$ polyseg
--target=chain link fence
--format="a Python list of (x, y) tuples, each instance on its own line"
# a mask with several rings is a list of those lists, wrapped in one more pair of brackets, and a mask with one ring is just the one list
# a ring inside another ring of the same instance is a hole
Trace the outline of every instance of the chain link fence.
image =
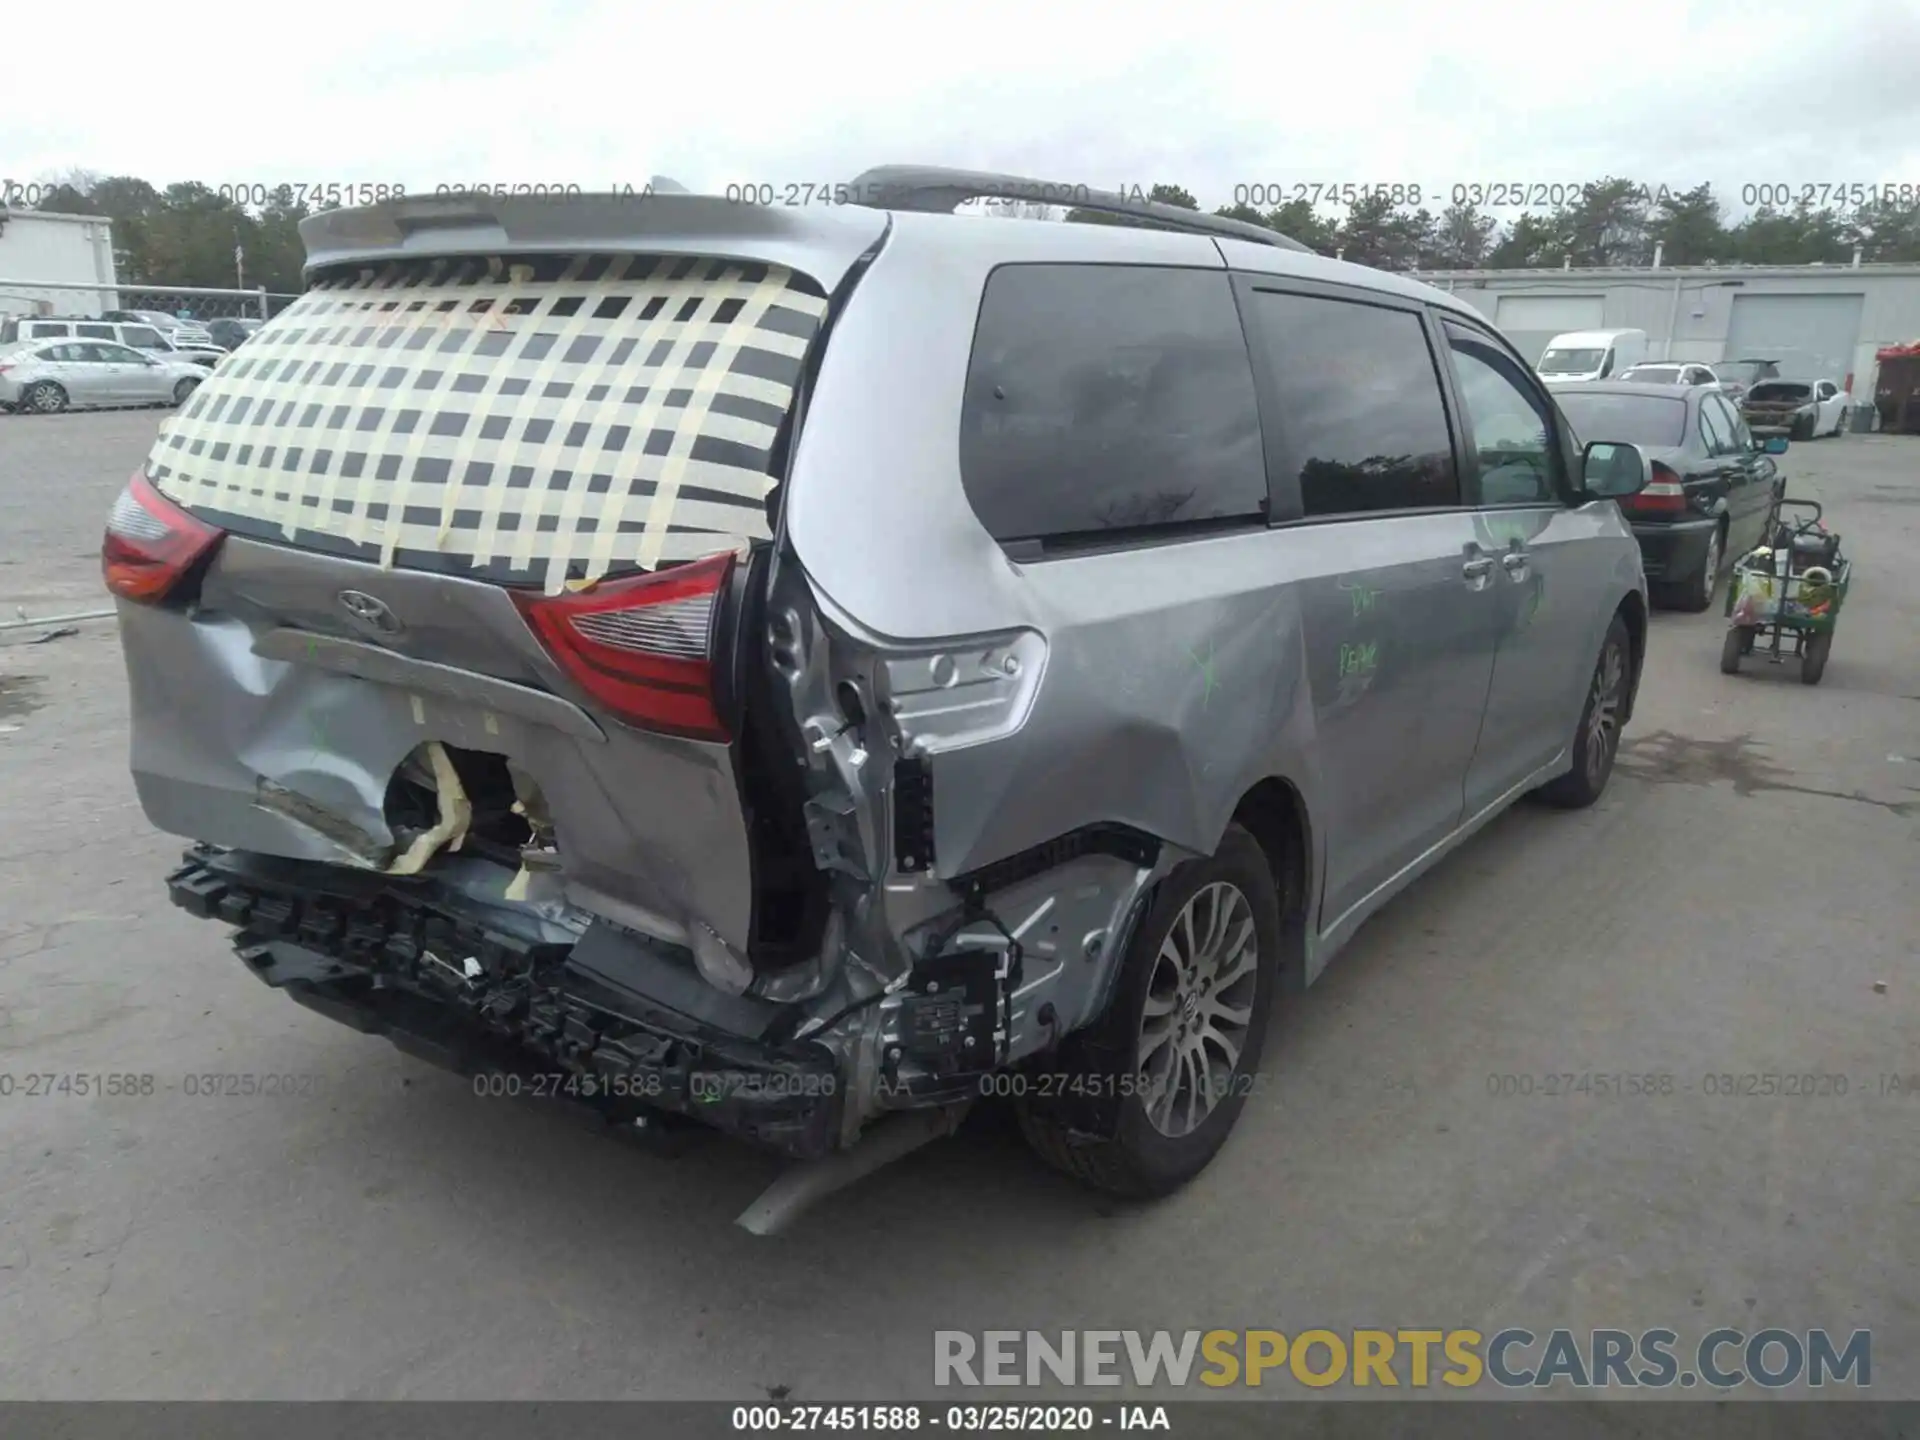
[(266, 320), (296, 300), (298, 295), (257, 289), (223, 289), (127, 283), (108, 285), (19, 278), (0, 278), (0, 317), (41, 318), (112, 318), (115, 312), (138, 312), (204, 324), (216, 320)]

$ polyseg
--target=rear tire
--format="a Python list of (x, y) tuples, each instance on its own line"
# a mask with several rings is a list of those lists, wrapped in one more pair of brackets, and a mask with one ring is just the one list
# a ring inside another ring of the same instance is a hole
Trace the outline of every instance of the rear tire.
[(1590, 807), (1604, 792), (1616, 758), (1631, 668), (1631, 644), (1625, 621), (1617, 613), (1609, 625), (1593, 675), (1574, 741), (1572, 770), (1539, 789), (1540, 798), (1559, 808), (1572, 809)]
[(63, 387), (53, 382), (42, 381), (29, 386), (21, 395), (20, 409), (29, 413), (44, 414), (60, 413), (68, 408), (69, 398)]
[(1042, 1161), (1095, 1189), (1131, 1199), (1169, 1195), (1193, 1179), (1212, 1161), (1235, 1124), (1257, 1074), (1278, 979), (1283, 931), (1274, 877), (1259, 842), (1238, 824), (1229, 826), (1215, 854), (1174, 870), (1129, 938), (1108, 1012), (1087, 1031), (1070, 1039), (1048, 1068), (1064, 1082), (1050, 1091), (1116, 1094), (1117, 1119), (1112, 1136), (1092, 1139), (1074, 1135), (1043, 1097), (1021, 1097), (1014, 1106), (1024, 1138)]
[(1673, 592), (1673, 608), (1692, 613), (1702, 613), (1711, 607), (1717, 588), (1724, 554), (1725, 532), (1724, 527), (1714, 531), (1710, 538), (1707, 553), (1703, 558), (1701, 575)]
[(175, 385), (173, 392), (173, 404), (177, 407), (184, 404), (197, 388), (199, 381), (189, 378), (184, 378)]
[(1752, 627), (1729, 627), (1724, 638), (1720, 661), (1720, 671), (1729, 675), (1738, 674), (1742, 657), (1751, 651), (1754, 633)]
[(1805, 685), (1818, 685), (1823, 677), (1832, 643), (1832, 631), (1827, 631), (1809, 637), (1803, 644), (1800, 680)]

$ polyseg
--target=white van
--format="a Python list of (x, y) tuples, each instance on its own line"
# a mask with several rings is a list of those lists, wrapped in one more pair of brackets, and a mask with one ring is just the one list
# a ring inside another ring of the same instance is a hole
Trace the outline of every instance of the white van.
[(1621, 329), (1564, 333), (1551, 340), (1535, 366), (1537, 374), (1548, 384), (1595, 380), (1614, 377), (1647, 357), (1647, 335), (1642, 329)]
[(30, 317), (10, 316), (0, 321), (0, 347), (31, 340), (54, 339), (95, 339), (126, 345), (152, 354), (164, 361), (181, 361), (212, 367), (229, 352), (209, 340), (202, 342), (177, 330), (170, 333), (152, 324), (81, 317)]

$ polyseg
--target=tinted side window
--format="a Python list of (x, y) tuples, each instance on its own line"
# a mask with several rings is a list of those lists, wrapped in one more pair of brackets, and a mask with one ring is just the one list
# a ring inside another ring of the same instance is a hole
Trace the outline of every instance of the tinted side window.
[(82, 324), (75, 326), (75, 333), (82, 337), (93, 339), (112, 340), (116, 338), (116, 331), (114, 326), (108, 323), (88, 324)]
[(1699, 423), (1707, 454), (1717, 456), (1729, 453), (1732, 449), (1732, 438), (1725, 425), (1723, 416), (1718, 413), (1716, 407), (1709, 403), (1702, 403), (1700, 408)]
[(1713, 394), (1707, 397), (1706, 403), (1714, 408), (1732, 442), (1735, 453), (1745, 453), (1753, 449), (1752, 436), (1737, 408), (1721, 395)]
[(1533, 391), (1509, 357), (1468, 330), (1446, 325), (1461, 405), (1465, 410), (1478, 463), (1479, 504), (1487, 505), (1555, 503), (1559, 498), (1560, 457), (1553, 441), (1548, 402)]
[(1307, 516), (1393, 509), (1447, 507), (1462, 503), (1436, 366), (1418, 315), (1360, 303), (1264, 290), (1248, 291), (1251, 336), (1264, 357), (1280, 404), (1281, 430), (1274, 443), (1283, 456), (1282, 473), (1297, 476)]
[(1263, 517), (1268, 499), (1251, 367), (1226, 273), (1146, 267), (1037, 264), (1002, 266), (989, 277), (977, 325), (961, 417), (960, 459), (964, 491), (982, 522), (999, 541), (1093, 536), (1114, 530)]

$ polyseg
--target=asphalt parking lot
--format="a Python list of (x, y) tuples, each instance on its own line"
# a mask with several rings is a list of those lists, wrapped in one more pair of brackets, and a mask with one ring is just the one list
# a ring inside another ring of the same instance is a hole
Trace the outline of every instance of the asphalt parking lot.
[[(0, 1071), (155, 1075), (153, 1095), (0, 1097), (0, 1395), (9, 1398), (931, 1398), (934, 1329), (1434, 1327), (1872, 1329), (1876, 1397), (1920, 1397), (1920, 1091), (1884, 1081), (1920, 1074), (1920, 439), (1854, 436), (1796, 445), (1782, 460), (1792, 493), (1825, 501), (1860, 575), (1821, 687), (1802, 687), (1792, 665), (1721, 676), (1719, 616), (1656, 615), (1641, 702), (1611, 791), (1588, 813), (1517, 807), (1395, 903), (1277, 1023), (1263, 1082), (1221, 1159), (1189, 1190), (1152, 1208), (1117, 1207), (1040, 1168), (994, 1115), (833, 1198), (780, 1239), (754, 1239), (730, 1223), (775, 1171), (774, 1162), (721, 1142), (666, 1161), (584, 1134), (536, 1105), (494, 1098), (303, 1010), (246, 976), (215, 927), (171, 909), (160, 880), (184, 843), (147, 826), (126, 775), (124, 677), (111, 624), (35, 646), (33, 630), (0, 634)], [(154, 434), (157, 412), (0, 418), (0, 619), (101, 607), (96, 547), (105, 509)], [(1671, 1074), (1667, 1095), (1497, 1095), (1500, 1075)], [(237, 1099), (185, 1094), (183, 1077), (206, 1073), (310, 1076), (305, 1094)], [(1719, 1076), (1839, 1076), (1810, 1095), (1708, 1094)]]

